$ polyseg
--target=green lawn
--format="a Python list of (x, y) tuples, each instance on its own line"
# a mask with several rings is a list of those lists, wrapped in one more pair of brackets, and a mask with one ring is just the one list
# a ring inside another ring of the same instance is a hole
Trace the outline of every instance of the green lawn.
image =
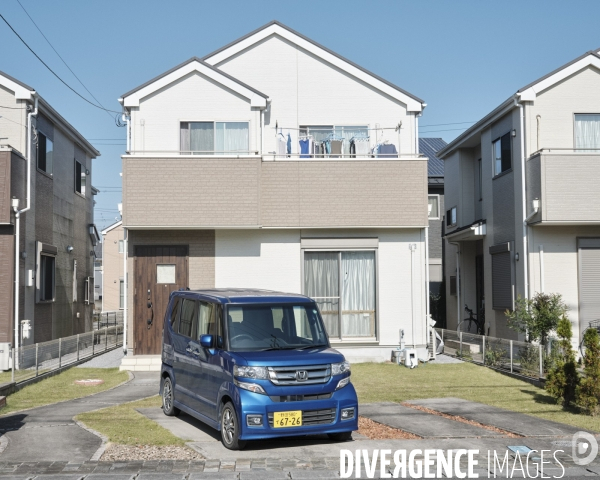
[(90, 428), (102, 433), (113, 443), (129, 445), (151, 445), (164, 446), (168, 445), (183, 446), (186, 442), (141, 414), (134, 409), (140, 408), (161, 407), (161, 400), (158, 395), (150, 398), (81, 414), (75, 418)]
[(579, 427), (586, 430), (600, 431), (600, 418), (565, 411), (543, 390), (523, 381), (502, 374), (488, 368), (467, 363), (455, 364), (437, 364), (432, 363), (412, 370), (395, 364), (376, 364), (372, 363), (352, 365), (352, 381), (357, 391), (360, 403), (381, 402), (385, 401), (402, 402), (411, 399), (450, 397), (457, 397), (539, 417)]
[[(129, 378), (127, 372), (118, 370), (118, 368), (71, 368), (59, 374), (40, 381), (36, 384), (30, 385), (7, 397), (7, 406), (0, 410), (0, 416), (20, 410), (41, 406), (72, 399), (83, 397), (109, 389), (124, 382)], [(98, 378), (104, 380), (103, 384), (96, 386), (83, 386), (74, 384), (75, 380), (85, 379)]]

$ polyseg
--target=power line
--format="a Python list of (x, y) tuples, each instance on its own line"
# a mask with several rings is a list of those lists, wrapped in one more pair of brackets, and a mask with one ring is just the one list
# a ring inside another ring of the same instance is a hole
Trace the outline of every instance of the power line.
[(0, 108), (10, 109), (19, 110), (25, 110), (25, 108), (21, 107), (14, 107), (4, 106), (0, 106)]
[(465, 130), (470, 127), (462, 127), (464, 128), (448, 129), (438, 130), (434, 130), (422, 132), (420, 130), (420, 133), (428, 133), (439, 132), (452, 131), (461, 130)]
[(4, 17), (1, 13), (0, 17), (20, 40), (41, 63), (62, 83), (74, 93), (82, 99), (91, 105), (99, 109), (118, 114), (121, 114), (122, 112), (115, 111), (107, 109), (101, 106), (94, 103), (83, 96), (67, 83), (46, 64), (24, 40), (16, 31)]
[(98, 103), (106, 112), (112, 119), (112, 115), (108, 111), (86, 86), (84, 84), (69, 66), (66, 62), (51, 43), (33, 19), (19, 0), (17, 1), (23, 10), (37, 29), (57, 55), (68, 69), (84, 88)]
[(438, 124), (420, 125), (419, 124), (420, 129), (422, 126), (423, 128), (433, 126), (441, 126), (454, 125), (470, 123), (470, 124), (475, 123), (474, 121), (471, 121), (467, 122), (458, 122), (452, 123)]
[(0, 116), (0, 119), (3, 119), (11, 122), (21, 126), (24, 127), (26, 126), (22, 124), (6, 117), (2, 116)]

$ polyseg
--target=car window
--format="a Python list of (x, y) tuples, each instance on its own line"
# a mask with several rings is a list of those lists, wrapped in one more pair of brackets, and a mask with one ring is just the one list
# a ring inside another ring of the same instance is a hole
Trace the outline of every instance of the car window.
[(175, 297), (173, 301), (173, 304), (171, 312), (170, 322), (174, 331), (178, 332), (178, 318), (180, 310), (181, 301), (181, 297)]
[(184, 299), (182, 303), (178, 330), (181, 335), (192, 338), (193, 327), (194, 319), (194, 314), (196, 303), (194, 300)]
[(312, 340), (312, 334), (310, 326), (306, 309), (302, 307), (296, 306), (293, 309), (294, 320), (296, 335), (304, 339)]
[(213, 310), (213, 304), (203, 302), (199, 302), (198, 315), (198, 339), (203, 335), (207, 335), (208, 334), (213, 335), (215, 334)]

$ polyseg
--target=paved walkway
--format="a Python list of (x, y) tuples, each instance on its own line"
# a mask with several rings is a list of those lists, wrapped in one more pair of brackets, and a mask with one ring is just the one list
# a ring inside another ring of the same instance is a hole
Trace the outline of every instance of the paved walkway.
[(116, 388), (83, 398), (37, 408), (0, 417), (0, 432), (8, 441), (8, 445), (0, 457), (0, 462), (27, 462), (32, 460), (50, 462), (74, 462), (81, 463), (90, 460), (102, 443), (99, 437), (78, 426), (72, 417), (85, 412), (136, 400), (158, 394), (159, 378), (156, 372), (136, 372), (133, 380)]
[(122, 347), (119, 347), (102, 355), (96, 357), (82, 364), (78, 365), (78, 368), (117, 368), (121, 365), (121, 361), (124, 357), (124, 353)]

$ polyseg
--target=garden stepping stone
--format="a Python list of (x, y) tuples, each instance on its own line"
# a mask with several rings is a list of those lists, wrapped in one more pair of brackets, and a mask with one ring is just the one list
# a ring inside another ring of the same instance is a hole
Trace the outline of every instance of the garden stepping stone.
[(531, 416), (524, 414), (458, 398), (449, 397), (445, 398), (438, 398), (406, 401), (406, 403), (424, 407), (447, 414), (458, 416), (520, 435), (527, 437), (562, 436), (572, 435), (582, 429), (576, 427)]

